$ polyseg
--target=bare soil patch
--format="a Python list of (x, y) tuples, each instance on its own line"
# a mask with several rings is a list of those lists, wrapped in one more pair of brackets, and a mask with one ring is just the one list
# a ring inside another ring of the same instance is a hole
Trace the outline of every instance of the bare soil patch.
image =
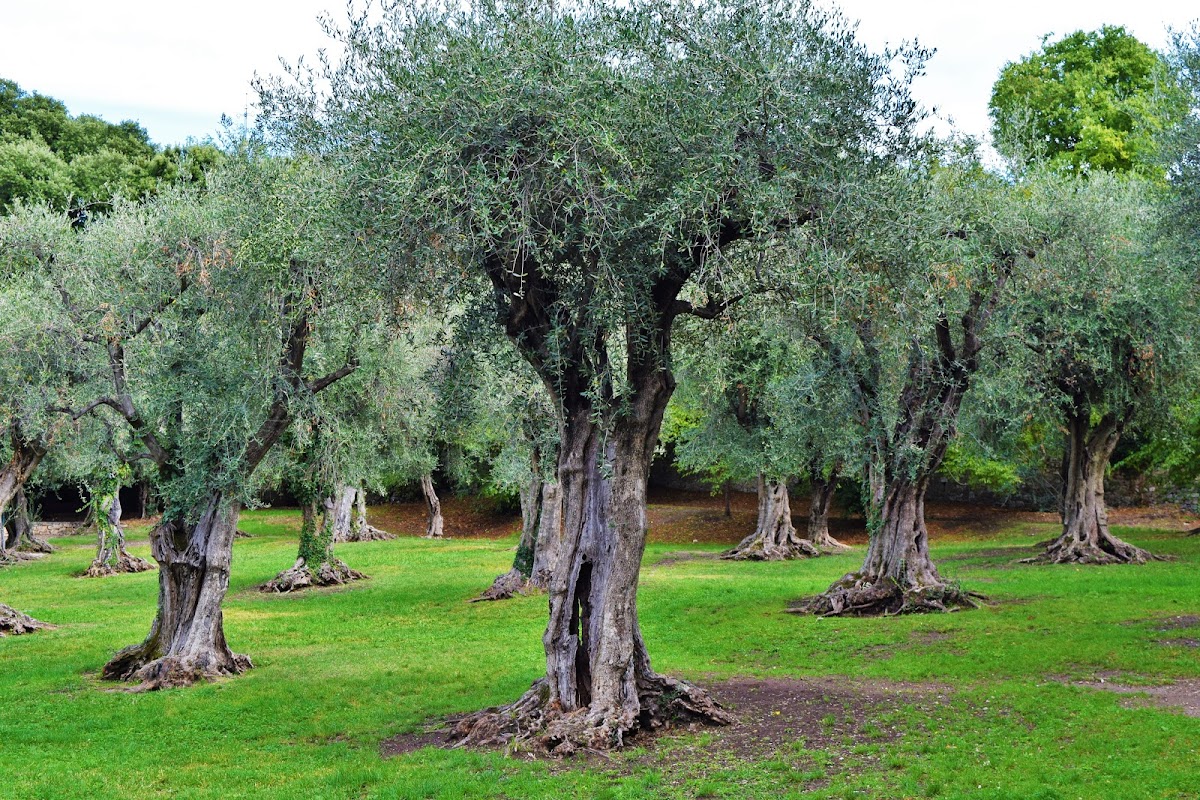
[(1171, 684), (1158, 686), (1143, 686), (1124, 684), (1101, 677), (1092, 681), (1073, 681), (1072, 685), (1131, 696), (1128, 707), (1149, 706), (1178, 709), (1184, 714), (1191, 717), (1200, 717), (1200, 679), (1180, 679)]
[[(810, 775), (807, 788), (820, 788), (831, 774), (870, 770), (885, 756), (886, 745), (897, 741), (904, 735), (903, 712), (907, 707), (932, 707), (946, 702), (953, 690), (946, 685), (858, 680), (825, 677), (812, 679), (770, 678), (738, 678), (706, 684), (705, 688), (738, 720), (728, 727), (673, 729), (653, 735), (640, 734), (626, 750), (609, 753), (585, 752), (559, 762), (555, 769), (605, 769), (624, 775), (646, 767), (662, 771), (667, 780), (694, 779), (750, 761), (780, 759), (798, 773)], [(380, 744), (383, 757), (405, 754), (426, 747), (444, 747), (447, 729), (399, 735)], [(853, 753), (862, 745), (881, 745), (874, 752)], [(521, 758), (538, 757), (522, 751)]]

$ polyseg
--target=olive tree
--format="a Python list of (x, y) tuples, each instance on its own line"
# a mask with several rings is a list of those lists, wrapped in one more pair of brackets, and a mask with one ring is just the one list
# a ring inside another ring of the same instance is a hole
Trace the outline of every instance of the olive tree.
[(654, 672), (637, 620), (635, 592), (646, 535), (646, 479), (664, 411), (675, 385), (671, 359), (672, 323), (682, 315), (714, 316), (734, 298), (736, 276), (812, 217), (845, 164), (888, 158), (908, 135), (915, 111), (906, 87), (921, 54), (870, 53), (855, 40), (851, 25), (804, 2), (640, 2), (624, 4), (587, 0), (578, 4), (397, 4), (379, 24), (355, 21), (342, 31), (346, 56), (325, 75), (330, 92), (313, 94), (320, 80), (265, 85), (261, 97), (269, 116), (298, 137), (325, 136), (316, 146), (345, 158), (363, 207), (363, 232), (390, 243), (411, 269), (491, 287), (498, 320), (549, 389), (563, 421), (557, 473), (563, 497), (562, 551), (550, 588), (550, 619), (545, 633), (546, 675), (509, 709), (467, 717), (454, 732), (464, 742), (527, 738), (563, 753), (581, 745), (611, 747), (637, 731), (677, 720), (726, 721), (729, 717), (699, 688)]
[(312, 397), (353, 372), (358, 334), (379, 310), (364, 272), (354, 269), (355, 247), (337, 236), (332, 222), (337, 177), (317, 159), (270, 157), (249, 144), (210, 179), (207, 193), (173, 190), (140, 207), (118, 204), (113, 213), (63, 240), (25, 280), (41, 288), (38, 311), (58, 329), (73, 333), (72, 352), (104, 388), (91, 401), (64, 409), (74, 419), (92, 413), (126, 428), (139, 447), (138, 457), (153, 464), (165, 511), (151, 534), (151, 550), (160, 570), (157, 615), (145, 642), (123, 649), (103, 669), (103, 678), (137, 681), (150, 688), (189, 683), (198, 679), (239, 673), (252, 665), (247, 657), (233, 653), (226, 643), (221, 606), (227, 587), (238, 513), (253, 484), (254, 472)]

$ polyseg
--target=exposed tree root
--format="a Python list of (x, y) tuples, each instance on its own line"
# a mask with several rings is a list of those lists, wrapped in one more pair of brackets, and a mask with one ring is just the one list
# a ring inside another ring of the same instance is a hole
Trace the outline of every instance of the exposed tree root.
[(190, 686), (196, 683), (234, 676), (254, 668), (249, 656), (230, 653), (228, 658), (195, 657), (187, 658), (168, 656), (145, 662), (143, 645), (135, 645), (119, 652), (104, 668), (102, 675), (103, 679), (127, 681), (135, 684), (131, 691), (149, 691)]
[(764, 537), (759, 536), (749, 541), (745, 540), (733, 549), (722, 554), (720, 558), (731, 560), (744, 560), (767, 561), (796, 559), (812, 557), (818, 557), (821, 553), (812, 543), (807, 540), (790, 537), (782, 543), (777, 544)]
[(36, 620), (31, 617), (4, 604), (0, 604), (0, 637), (11, 635), (21, 635), (44, 629), (50, 629), (54, 627)]
[(21, 542), (17, 549), (22, 552), (48, 554), (53, 552), (55, 548), (48, 542), (31, 534)]
[(805, 540), (814, 546), (822, 553), (843, 553), (853, 549), (848, 545), (842, 543), (827, 533), (827, 531), (823, 534), (811, 535)]
[(832, 616), (888, 616), (909, 613), (949, 612), (964, 609), (979, 608), (986, 596), (963, 590), (951, 584), (943, 583), (906, 587), (886, 578), (877, 578), (859, 573), (850, 573), (834, 584), (824, 593), (808, 599), (796, 607), (788, 609), (788, 613), (809, 614), (825, 617)]
[(1094, 542), (1079, 539), (1065, 535), (1048, 543), (1044, 552), (1030, 558), (1022, 559), (1020, 563), (1075, 564), (1097, 565), (1120, 564), (1145, 564), (1151, 561), (1166, 561), (1166, 557), (1156, 555), (1126, 542), (1111, 534), (1101, 533)]
[(395, 535), (377, 528), (368, 524), (352, 526), (350, 531), (344, 541), (351, 542), (383, 541), (397, 538)]
[(80, 577), (100, 577), (148, 571), (155, 569), (155, 565), (151, 562), (122, 551), (118, 556), (115, 563), (111, 563), (94, 560), (87, 570)]
[(623, 746), (642, 732), (684, 725), (726, 725), (734, 719), (703, 690), (687, 682), (655, 674), (651, 679), (639, 682), (639, 709), (582, 708), (567, 712), (549, 700), (550, 692), (546, 679), (540, 679), (517, 701), (511, 705), (492, 708), (451, 720), (454, 725), (448, 739), (458, 747), (502, 745), (510, 750), (529, 749), (555, 756), (568, 756), (580, 750), (606, 750)]
[(5, 550), (0, 555), (0, 567), (38, 560), (45, 557), (45, 553), (29, 552), (18, 550)]
[(496, 601), (510, 599), (516, 596), (528, 594), (536, 588), (531, 583), (518, 569), (514, 568), (509, 571), (497, 577), (490, 588), (477, 597), (467, 602)]
[(295, 591), (303, 588), (339, 585), (366, 578), (364, 574), (350, 568), (343, 562), (337, 559), (323, 562), (314, 570), (309, 567), (303, 559), (298, 559), (292, 568), (282, 572), (273, 579), (260, 587), (260, 591), (282, 593)]

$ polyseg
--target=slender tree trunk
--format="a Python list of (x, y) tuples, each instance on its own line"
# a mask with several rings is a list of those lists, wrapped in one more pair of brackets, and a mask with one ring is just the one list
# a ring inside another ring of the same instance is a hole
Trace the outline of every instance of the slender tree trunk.
[(51, 628), (52, 626), (38, 621), (29, 616), (6, 605), (0, 603), (0, 638), (9, 635), (20, 635), (33, 632), (37, 630)]
[(829, 514), (837, 481), (836, 472), (827, 478), (815, 473), (812, 480), (806, 540), (822, 551), (832, 551), (837, 552), (849, 550), (848, 546), (835, 539), (829, 532)]
[(724, 511), (724, 515), (727, 519), (732, 517), (731, 496), (731, 481), (726, 480), (723, 485)]
[(461, 719), (452, 736), (466, 744), (534, 738), (541, 746), (561, 755), (582, 747), (607, 748), (620, 745), (637, 730), (663, 726), (673, 720), (727, 723), (731, 718), (698, 687), (653, 672), (637, 620), (636, 597), (640, 564), (646, 538), (646, 484), (652, 452), (673, 383), (664, 369), (642, 377), (631, 410), (615, 424), (607, 450), (602, 450), (603, 434), (586, 402), (566, 411), (558, 471), (563, 501), (562, 543), (550, 587), (550, 617), (543, 639), (548, 671), (523, 698), (505, 709), (482, 712)]
[(352, 518), (355, 498), (357, 494), (357, 488), (340, 484), (335, 487), (333, 495), (332, 542), (344, 542), (349, 541), (352, 533)]
[(360, 486), (355, 490), (355, 499), (354, 514), (351, 522), (350, 533), (347, 541), (358, 542), (395, 539), (394, 535), (370, 525), (367, 518), (366, 493), (365, 489)]
[(138, 497), (140, 506), (139, 511), (139, 518), (144, 520), (150, 517), (151, 486), (149, 480), (140, 480), (137, 485)]
[(318, 501), (314, 499), (302, 506), (303, 519), (297, 560), (291, 568), (282, 572), (259, 589), (265, 592), (285, 593), (309, 587), (339, 585), (365, 578), (363, 574), (351, 569), (334, 555), (335, 531), (345, 498), (345, 487), (339, 487), (333, 496), (328, 497), (318, 506)]
[(1027, 561), (1057, 563), (1100, 564), (1128, 563), (1143, 564), (1157, 557), (1112, 535), (1109, 529), (1104, 494), (1104, 474), (1121, 434), (1122, 424), (1117, 414), (1106, 414), (1096, 426), (1092, 427), (1090, 407), (1079, 403), (1068, 418), (1068, 445), (1065, 457), (1065, 478), (1063, 492), (1063, 532), (1042, 554)]
[(89, 568), (84, 573), (84, 577), (100, 577), (123, 573), (141, 572), (153, 569), (153, 565), (144, 559), (132, 556), (126, 551), (124, 533), (121, 521), (122, 511), (119, 496), (119, 485), (96, 489), (97, 494), (92, 501), (96, 508), (97, 532), (97, 554)]
[(722, 558), (742, 560), (783, 560), (819, 556), (819, 551), (812, 543), (800, 538), (792, 523), (789, 496), (786, 481), (769, 480), (761, 473), (758, 478), (758, 519), (755, 531), (743, 539), (735, 548), (723, 554)]
[(497, 577), (491, 586), (471, 602), (506, 600), (520, 594), (525, 594), (528, 589), (534, 565), (542, 507), (542, 481), (536, 455), (533, 461), (534, 469), (530, 481), (519, 491), (519, 498), (522, 521), (522, 532), (517, 546), (513, 564), (509, 571)]
[(542, 484), (542, 495), (536, 544), (530, 582), (539, 589), (549, 589), (558, 558), (562, 549), (563, 533), (563, 503), (560, 485), (555, 481), (547, 481)]
[(427, 526), (424, 538), (443, 538), (444, 524), (440, 501), (434, 488), (431, 475), (427, 474), (421, 477), (421, 486), (427, 509)]
[(233, 544), (240, 507), (237, 503), (226, 499), (221, 492), (212, 492), (194, 524), (175, 516), (164, 518), (150, 534), (153, 555), (159, 566), (159, 594), (157, 615), (147, 638), (140, 644), (123, 649), (103, 668), (102, 677), (106, 679), (136, 681), (146, 689), (188, 685), (199, 680), (238, 674), (252, 667), (249, 657), (233, 653), (226, 644), (221, 606), (228, 587)]

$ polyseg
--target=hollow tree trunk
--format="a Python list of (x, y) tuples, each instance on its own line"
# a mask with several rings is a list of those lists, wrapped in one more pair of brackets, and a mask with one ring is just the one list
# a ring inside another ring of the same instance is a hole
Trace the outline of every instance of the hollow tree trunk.
[(302, 506), (303, 519), (297, 559), (293, 566), (262, 586), (260, 590), (266, 592), (285, 593), (309, 587), (339, 585), (365, 578), (363, 574), (351, 569), (334, 555), (335, 530), (345, 495), (345, 491), (338, 491), (318, 505), (318, 501), (314, 499)]
[(427, 515), (427, 526), (424, 538), (443, 538), (444, 522), (442, 514), (440, 501), (434, 488), (431, 475), (427, 474), (421, 477), (421, 486), (426, 505)]
[(159, 594), (157, 615), (145, 642), (120, 650), (104, 668), (101, 676), (106, 679), (137, 681), (145, 690), (188, 685), (198, 680), (238, 674), (252, 667), (249, 657), (232, 653), (225, 640), (221, 604), (228, 587), (233, 543), (240, 506), (214, 491), (200, 510), (199, 518), (193, 523), (177, 517), (164, 518), (152, 531), (150, 537), (153, 555), (159, 566)]
[(52, 627), (6, 605), (0, 603), (0, 637), (11, 635), (20, 635)]
[(894, 480), (888, 485), (884, 495), (880, 526), (872, 535), (863, 565), (859, 572), (849, 573), (833, 584), (827, 592), (814, 598), (801, 610), (826, 616), (841, 615), (870, 615), (928, 611), (947, 611), (963, 607), (976, 607), (974, 596), (943, 580), (930, 557), (924, 511), (926, 480)]
[(394, 535), (370, 525), (367, 518), (366, 493), (364, 487), (358, 487), (355, 492), (354, 514), (350, 526), (350, 533), (347, 541), (359, 542), (396, 539)]
[(758, 478), (758, 519), (755, 531), (746, 537), (733, 549), (723, 554), (721, 558), (743, 560), (783, 560), (818, 556), (819, 552), (815, 546), (798, 535), (792, 523), (789, 497), (786, 481), (769, 480), (761, 473)]
[(126, 552), (124, 533), (121, 521), (122, 511), (119, 496), (119, 485), (97, 489), (97, 496), (92, 500), (96, 508), (97, 531), (97, 553), (92, 563), (84, 573), (84, 577), (100, 577), (123, 573), (131, 573), (152, 570), (154, 565), (144, 559), (133, 556)]
[(829, 532), (829, 514), (837, 481), (836, 474), (826, 478), (817, 474), (812, 479), (806, 539), (821, 551), (847, 551), (849, 547), (835, 539)]
[(354, 487), (339, 484), (335, 488), (332, 497), (333, 504), (332, 529), (332, 542), (349, 542), (352, 531), (352, 517), (355, 498), (358, 490)]
[(1028, 560), (1056, 563), (1099, 564), (1129, 563), (1143, 564), (1157, 557), (1112, 535), (1109, 529), (1104, 494), (1104, 474), (1112, 453), (1120, 438), (1122, 425), (1118, 415), (1111, 413), (1106, 415), (1093, 428), (1089, 406), (1083, 405), (1068, 416), (1068, 445), (1065, 457), (1065, 479), (1063, 493), (1063, 532), (1041, 555)]
[(638, 730), (663, 726), (673, 720), (725, 723), (731, 718), (698, 687), (653, 672), (638, 624), (636, 606), (638, 578), (646, 537), (646, 479), (663, 412), (673, 384), (667, 371), (661, 369), (642, 377), (628, 413), (615, 424), (607, 451), (602, 451), (603, 434), (589, 405), (582, 402), (565, 413), (558, 472), (563, 500), (562, 544), (550, 588), (550, 616), (543, 640), (548, 672), (513, 706), (471, 715), (460, 720), (451, 736), (464, 743), (530, 740), (555, 753), (569, 753), (580, 747), (607, 748), (619, 745)]

